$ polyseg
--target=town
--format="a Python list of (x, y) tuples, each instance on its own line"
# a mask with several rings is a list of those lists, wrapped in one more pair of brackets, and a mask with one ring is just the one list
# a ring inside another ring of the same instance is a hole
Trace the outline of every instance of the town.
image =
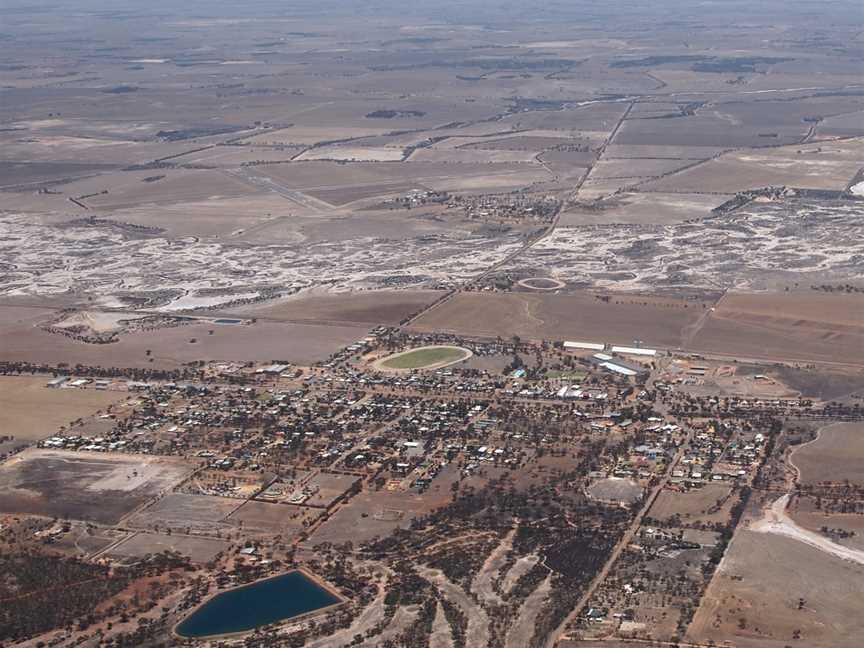
[[(92, 560), (118, 574), (146, 565), (171, 579), (171, 589), (153, 589), (148, 603), (137, 602), (135, 625), (116, 618), (131, 618), (127, 605), (88, 615), (88, 620), (51, 635), (54, 643), (94, 637), (124, 645), (172, 632), (181, 640), (183, 615), (210, 594), (295, 567), (333, 593), (333, 607), (325, 622), (315, 616), (254, 631), (253, 645), (316, 645), (314, 637), (392, 645), (445, 629), (465, 645), (508, 645), (514, 635), (533, 647), (569, 637), (619, 636), (678, 642), (683, 637), (753, 491), (765, 482), (784, 431), (781, 421), (862, 421), (861, 409), (787, 395), (772, 366), (749, 366), (669, 351), (588, 342), (466, 338), (381, 327), (316, 364), (212, 362), (177, 372), (143, 372), (4, 363), (3, 375), (40, 377), (46, 390), (104, 391), (118, 399), (92, 416), (79, 418), (40, 442), (11, 449), (0, 469), (3, 544), (38, 540), (52, 555)], [(561, 553), (572, 543), (597, 543), (593, 565), (585, 566), (582, 554)], [(58, 490), (47, 477), (58, 469), (77, 487)]]

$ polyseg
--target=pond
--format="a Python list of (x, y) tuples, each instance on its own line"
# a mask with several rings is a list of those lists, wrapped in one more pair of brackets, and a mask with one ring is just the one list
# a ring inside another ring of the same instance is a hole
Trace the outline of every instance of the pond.
[(339, 598), (316, 583), (300, 571), (293, 571), (286, 574), (223, 592), (211, 599), (178, 625), (176, 629), (177, 634), (186, 637), (201, 637), (243, 632), (262, 626), (321, 609), (339, 602)]

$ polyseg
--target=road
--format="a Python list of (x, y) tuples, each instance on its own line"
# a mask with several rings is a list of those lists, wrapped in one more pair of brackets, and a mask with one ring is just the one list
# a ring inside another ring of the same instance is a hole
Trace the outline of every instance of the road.
[[(620, 555), (633, 540), (644, 518), (659, 495), (669, 482), (672, 474), (692, 441), (694, 430), (691, 428), (682, 442), (663, 476), (653, 488), (627, 529), (613, 550), (603, 567), (595, 576), (575, 606), (560, 625), (550, 635), (546, 644), (547, 648), (552, 648), (560, 640), (566, 638), (566, 627), (578, 618), (598, 588), (606, 578)], [(663, 416), (667, 415), (665, 407), (656, 402), (654, 408)], [(650, 389), (653, 384), (653, 376), (646, 384), (646, 388)]]
[(769, 533), (785, 536), (806, 544), (820, 551), (844, 560), (864, 565), (864, 551), (858, 550), (835, 543), (828, 538), (815, 532), (800, 527), (785, 513), (790, 498), (790, 494), (785, 494), (773, 502), (771, 506), (766, 509), (763, 518), (751, 524), (749, 530), (761, 533)]
[[(506, 266), (542, 241), (551, 236), (558, 226), (560, 219), (560, 214), (565, 204), (562, 204), (547, 227), (537, 236), (530, 239), (523, 245), (500, 260), (475, 277), (466, 282), (463, 286), (452, 289), (445, 296), (429, 305), (414, 315), (402, 325), (403, 329), (408, 327), (420, 318), (447, 302), (463, 290), (477, 284), (501, 268)], [(627, 108), (607, 137), (598, 151), (597, 161), (599, 161), (623, 124), (636, 102), (630, 102)], [(576, 184), (569, 200), (577, 196), (579, 191), (590, 176), (595, 167), (591, 166)]]

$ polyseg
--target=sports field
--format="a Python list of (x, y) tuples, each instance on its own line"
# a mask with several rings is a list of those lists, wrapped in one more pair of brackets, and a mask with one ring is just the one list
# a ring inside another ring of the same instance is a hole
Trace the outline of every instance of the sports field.
[(470, 352), (460, 347), (434, 346), (436, 347), (424, 347), (393, 355), (381, 362), (382, 367), (388, 369), (409, 369), (436, 368), (462, 360), (470, 356)]

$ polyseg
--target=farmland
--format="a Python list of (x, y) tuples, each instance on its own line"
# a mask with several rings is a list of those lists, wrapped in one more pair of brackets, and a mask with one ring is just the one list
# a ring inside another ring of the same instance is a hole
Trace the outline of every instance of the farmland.
[(624, 344), (638, 338), (644, 340), (647, 345), (678, 346), (684, 329), (698, 319), (706, 307), (703, 301), (656, 297), (637, 297), (621, 296), (607, 301), (590, 292), (585, 291), (568, 294), (547, 295), (538, 293), (480, 294), (465, 293), (457, 296), (418, 319), (411, 325), (419, 330), (438, 330), (470, 335), (518, 335), (530, 338), (555, 339), (581, 339)]
[[(59, 0), (46, 7), (6, 0), (0, 41), (0, 646), (164, 646), (194, 642), (202, 647), (569, 648), (647, 645), (744, 648), (857, 647), (864, 627), (864, 104), (861, 2), (786, 0), (506, 3), (404, 1), (193, 3)], [(341, 602), (332, 607), (221, 638), (180, 638), (177, 630), (202, 603), (225, 591), (300, 570)]]
[(60, 427), (104, 409), (124, 398), (122, 393), (105, 391), (66, 389), (50, 389), (46, 387), (47, 379), (36, 377), (20, 377), (2, 376), (0, 380), (0, 429), (4, 434), (25, 442), (30, 442), (50, 436)]
[(864, 459), (864, 428), (858, 423), (831, 425), (821, 429), (817, 439), (796, 449), (791, 460), (800, 475), (801, 482), (807, 484), (830, 481), (835, 482), (847, 481), (858, 483), (864, 476), (862, 469), (862, 459)]

